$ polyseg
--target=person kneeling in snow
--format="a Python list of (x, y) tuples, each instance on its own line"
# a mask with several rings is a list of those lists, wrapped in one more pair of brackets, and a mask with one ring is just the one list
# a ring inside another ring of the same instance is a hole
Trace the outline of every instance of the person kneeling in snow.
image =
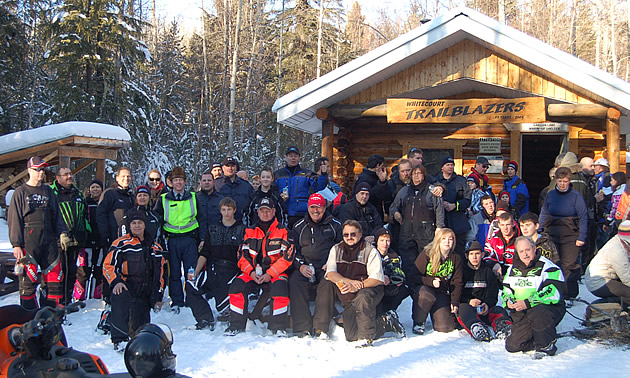
[(499, 282), (489, 263), (483, 260), (484, 253), (481, 244), (477, 241), (472, 241), (467, 249), (466, 254), (467, 262), (463, 268), (463, 287), (457, 320), (476, 341), (491, 341), (492, 337), (486, 326), (492, 326), (497, 338), (503, 338), (510, 334), (512, 322), (505, 309), (496, 305), (499, 291)]
[(566, 311), (562, 294), (565, 286), (565, 280), (561, 269), (547, 258), (541, 256), (531, 238), (520, 236), (515, 243), (517, 253), (514, 257), (513, 265), (509, 267), (503, 282), (503, 300), (510, 312), (513, 320), (512, 333), (506, 338), (506, 350), (512, 353), (522, 351), (536, 350), (535, 359), (541, 358), (547, 355), (552, 357), (556, 352), (556, 327), (562, 319)]
[(369, 346), (377, 336), (376, 309), (384, 294), (383, 284), (384, 280), (381, 257), (377, 249), (364, 239), (360, 223), (354, 220), (346, 220), (343, 225), (343, 241), (333, 246), (330, 251), (326, 266), (325, 280), (322, 280), (318, 286), (313, 323), (315, 330), (315, 335), (319, 337), (329, 332), (330, 321), (335, 313), (335, 297), (340, 299), (344, 307), (343, 318), (346, 341), (362, 341), (361, 346)]
[(253, 288), (266, 290), (270, 290), (270, 295), (272, 299), (272, 314), (268, 327), (275, 335), (286, 336), (289, 323), (288, 315), (289, 297), (288, 276), (286, 272), (292, 265), (294, 258), (294, 246), (285, 226), (279, 224), (275, 216), (276, 209), (273, 199), (269, 197), (263, 197), (258, 200), (256, 207), (259, 219), (255, 227), (246, 229), (243, 243), (238, 252), (238, 266), (243, 273), (234, 279), (229, 289), (230, 317), (230, 325), (226, 330), (226, 335), (234, 335), (245, 330), (248, 317), (248, 295)]
[(145, 228), (146, 218), (143, 212), (132, 208), (127, 213), (129, 233), (115, 240), (109, 250), (103, 264), (103, 274), (111, 289), (111, 338), (117, 351), (122, 351), (131, 334), (143, 324), (150, 322), (150, 309), (161, 310), (164, 286), (163, 271), (164, 261), (162, 255), (162, 248), (152, 240)]

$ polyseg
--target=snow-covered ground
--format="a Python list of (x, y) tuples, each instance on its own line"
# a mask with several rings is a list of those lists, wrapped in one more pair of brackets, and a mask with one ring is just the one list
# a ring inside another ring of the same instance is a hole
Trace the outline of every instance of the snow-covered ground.
[[(489, 343), (474, 342), (464, 331), (456, 331), (446, 334), (434, 332), (428, 328), (427, 334), (421, 336), (411, 335), (411, 301), (407, 298), (399, 308), (399, 316), (409, 335), (404, 339), (388, 338), (376, 341), (373, 348), (356, 349), (354, 344), (346, 342), (341, 328), (334, 329), (331, 340), (280, 338), (273, 336), (262, 326), (250, 322), (246, 333), (231, 337), (223, 336), (223, 330), (228, 325), (219, 323), (215, 331), (193, 329), (195, 322), (190, 310), (185, 308), (179, 316), (171, 313), (166, 305), (162, 312), (152, 315), (152, 321), (167, 324), (173, 329), (174, 341), (173, 351), (177, 354), (177, 372), (194, 377), (218, 376), (227, 377), (281, 377), (285, 376), (306, 377), (345, 377), (426, 376), (503, 377), (534, 376), (557, 377), (595, 376), (606, 377), (630, 376), (627, 364), (630, 353), (620, 348), (609, 347), (595, 342), (586, 342), (566, 337), (558, 339), (558, 355), (534, 361), (529, 354), (510, 354), (505, 351), (503, 341), (495, 340)], [(86, 308), (68, 317), (72, 325), (63, 326), (70, 345), (76, 349), (99, 355), (112, 373), (126, 371), (122, 355), (114, 351), (108, 337), (95, 329), (104, 304), (98, 300), (88, 300)], [(567, 314), (559, 326), (559, 332), (568, 331), (579, 325), (579, 321)], [(6, 250), (6, 222), (0, 221), (0, 249)], [(18, 295), (13, 294), (0, 298), (0, 306), (19, 303)], [(583, 317), (586, 305), (578, 304), (568, 311), (578, 317)], [(582, 285), (580, 293), (588, 301), (594, 299)]]

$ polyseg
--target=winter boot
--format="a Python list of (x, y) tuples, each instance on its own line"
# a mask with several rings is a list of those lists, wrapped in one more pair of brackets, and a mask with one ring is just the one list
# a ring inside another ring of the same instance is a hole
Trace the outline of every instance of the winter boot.
[(492, 340), (492, 338), (485, 325), (480, 322), (477, 322), (472, 325), (470, 329), (473, 338), (478, 341), (488, 342)]
[(355, 348), (364, 348), (373, 346), (373, 340), (371, 339), (361, 339), (357, 341), (357, 346), (356, 344)]
[(425, 323), (414, 323), (414, 325), (412, 329), (412, 332), (417, 335), (424, 335), (425, 331)]
[(555, 344), (556, 340), (554, 339), (550, 344), (544, 347), (540, 347), (536, 348), (536, 352), (533, 357), (533, 359), (541, 359), (547, 356), (553, 356), (557, 353), (557, 348)]
[(401, 323), (397, 314), (395, 310), (389, 310), (384, 316), (386, 319), (386, 331), (390, 331), (396, 334), (396, 337), (401, 338), (406, 337), (406, 332), (404, 327)]
[(511, 335), (512, 325), (512, 323), (508, 320), (503, 319), (496, 322), (496, 326), (495, 337), (498, 339), (505, 339), (509, 336)]
[(108, 304), (104, 310), (103, 310), (101, 314), (99, 324), (98, 322), (97, 329), (98, 329), (102, 331), (104, 335), (108, 334), (110, 331), (110, 326), (111, 322), (110, 315), (111, 310), (109, 305)]

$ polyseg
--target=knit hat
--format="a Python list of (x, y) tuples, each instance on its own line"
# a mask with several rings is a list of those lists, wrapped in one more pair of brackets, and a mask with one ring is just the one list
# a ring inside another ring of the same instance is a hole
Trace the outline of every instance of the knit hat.
[(466, 252), (475, 251), (480, 250), (478, 251), (483, 251), (483, 248), (479, 242), (475, 240), (471, 241), (466, 249)]
[(367, 191), (369, 192), (371, 188), (367, 182), (361, 182), (357, 187), (355, 194), (360, 192), (363, 191)]
[(479, 179), (475, 176), (473, 175), (471, 175), (467, 177), (467, 181), (471, 181), (474, 182), (479, 188), (480, 184)]
[(506, 194), (511, 200), (511, 196), (509, 192), (504, 190), (502, 191), (500, 191), (498, 196), (499, 200), (503, 195), (504, 194)]
[(176, 178), (184, 178), (182, 179), (186, 180), (186, 174), (183, 168), (177, 166), (173, 168), (170, 175), (171, 180), (173, 180)]
[(440, 167), (442, 167), (446, 164), (449, 163), (453, 163), (454, 165), (454, 159), (450, 156), (446, 156), (442, 159)]
[(630, 220), (625, 220), (619, 225), (618, 230), (618, 234), (619, 236), (623, 241), (630, 242)]
[(150, 190), (148, 186), (144, 185), (141, 185), (136, 188), (136, 196), (141, 193), (145, 193), (149, 195), (150, 195)]
[(322, 195), (318, 193), (313, 193), (309, 198), (308, 203), (308, 207), (314, 206), (318, 207), (323, 208), (326, 206), (326, 201)]
[(133, 208), (128, 210), (127, 215), (128, 222), (130, 223), (135, 220), (139, 220), (146, 224), (146, 218), (145, 213), (141, 211)]
[(515, 171), (518, 171), (518, 163), (515, 161), (510, 161), (507, 166), (507, 168), (511, 168), (510, 167), (514, 168)]
[(50, 166), (45, 162), (38, 156), (33, 156), (28, 160), (27, 164), (27, 168), (31, 168), (38, 169)]
[(384, 235), (388, 235), (391, 239), (391, 234), (389, 230), (383, 227), (380, 228), (374, 232), (374, 241), (377, 242), (378, 242), (379, 237), (383, 236)]
[(93, 179), (90, 183), (88, 187), (90, 187), (94, 184), (96, 184), (100, 186), (102, 191), (103, 187), (104, 189), (104, 185), (102, 181), (98, 179)]
[(497, 211), (500, 210), (509, 211), (509, 206), (507, 202), (503, 200), (499, 200), (496, 207)]
[(211, 169), (217, 168), (221, 168), (222, 166), (223, 165), (219, 162), (214, 162), (211, 167)]

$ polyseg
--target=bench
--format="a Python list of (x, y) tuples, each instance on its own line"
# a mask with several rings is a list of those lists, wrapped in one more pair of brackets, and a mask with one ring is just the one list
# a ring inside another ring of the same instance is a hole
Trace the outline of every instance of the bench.
[(19, 286), (18, 281), (18, 277), (14, 273), (14, 269), (16, 261), (16, 258), (14, 257), (12, 252), (0, 252), (0, 296), (2, 296), (18, 291)]

